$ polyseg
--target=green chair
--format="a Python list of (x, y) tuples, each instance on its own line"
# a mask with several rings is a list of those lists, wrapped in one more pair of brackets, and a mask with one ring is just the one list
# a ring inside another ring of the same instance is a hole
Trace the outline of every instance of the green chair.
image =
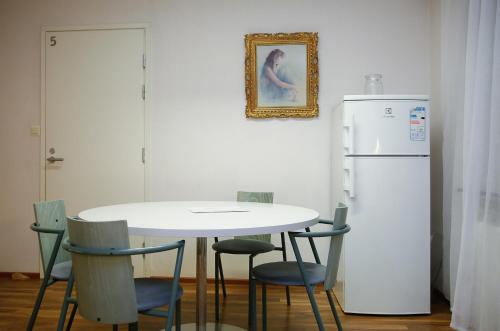
[[(244, 236), (239, 236), (232, 239), (219, 241), (215, 236), (215, 242), (212, 247), (215, 251), (215, 318), (218, 322), (220, 318), (219, 307), (219, 272), (222, 283), (223, 297), (227, 297), (223, 272), (221, 257), (223, 253), (228, 254), (249, 255), (249, 278), (253, 265), (253, 258), (259, 254), (277, 250), (282, 252), (283, 261), (287, 260), (285, 241), (284, 233), (281, 233), (281, 247), (275, 247), (271, 242), (271, 234)], [(273, 192), (249, 192), (237, 191), (237, 201), (244, 202), (273, 203)], [(290, 305), (290, 295), (289, 288), (286, 286), (286, 292), (287, 304)], [(250, 317), (252, 308), (249, 303), (249, 325), (251, 321)], [(249, 301), (250, 303), (252, 293), (249, 286)]]
[[(33, 329), (45, 292), (46, 288), (58, 281), (68, 281), (71, 270), (71, 255), (61, 248), (61, 241), (67, 237), (66, 226), (66, 213), (64, 203), (61, 199), (56, 201), (40, 202), (34, 204), (35, 223), (31, 225), (31, 229), (37, 233), (38, 237), (42, 261), (44, 276), (32, 313), (28, 322), (27, 329), (29, 331)], [(77, 309), (77, 304), (75, 303), (72, 310), (70, 319), (68, 323), (68, 331), (71, 326)]]
[[(271, 284), (289, 286), (305, 286), (318, 326), (321, 331), (325, 330), (314, 295), (314, 285), (323, 283), (324, 289), (327, 295), (330, 306), (335, 319), (338, 330), (342, 330), (341, 322), (335, 307), (334, 300), (331, 291), (336, 283), (343, 238), (344, 234), (350, 231), (350, 227), (346, 223), (347, 207), (340, 203), (335, 212), (334, 222), (330, 221), (320, 220), (319, 223), (332, 225), (332, 229), (328, 231), (318, 232), (311, 232), (309, 228), (306, 228), (306, 232), (288, 232), (296, 258), (297, 262), (277, 262), (262, 264), (252, 269), (251, 288), (253, 293), (252, 298), (252, 317), (251, 330), (257, 330), (256, 305), (256, 286), (257, 282), (262, 284), (262, 331), (267, 330), (267, 317), (266, 284)], [(330, 245), (328, 259), (326, 266), (321, 265), (318, 253), (313, 238), (317, 237), (330, 237)], [(315, 263), (304, 262), (300, 253), (296, 240), (296, 238), (308, 238), (315, 258)]]
[[(100, 323), (113, 324), (113, 330), (117, 330), (119, 324), (128, 324), (130, 330), (138, 330), (138, 313), (167, 318), (165, 325), (165, 331), (171, 331), (175, 313), (176, 330), (180, 330), (181, 316), (181, 298), (183, 294), (183, 290), (179, 283), (185, 240), (180, 241), (155, 247), (137, 248), (130, 248), (127, 222), (123, 220), (102, 222), (94, 222), (84, 221), (68, 218), (69, 239), (63, 243), (63, 247), (72, 254), (73, 270), (69, 280), (67, 293), (71, 294), (72, 285), (75, 281), (80, 314), (86, 319)], [(177, 249), (175, 269), (173, 280), (169, 280), (149, 278), (133, 278), (132, 255), (148, 254), (167, 251)], [(168, 304), (168, 310), (156, 309)], [(61, 319), (67, 313), (61, 310)], [(63, 328), (59, 323), (59, 330)]]

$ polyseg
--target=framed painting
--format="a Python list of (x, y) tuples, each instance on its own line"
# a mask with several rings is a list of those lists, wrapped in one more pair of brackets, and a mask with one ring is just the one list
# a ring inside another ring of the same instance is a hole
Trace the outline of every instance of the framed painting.
[(253, 34), (246, 34), (245, 39), (246, 52), (245, 65), (246, 105), (246, 116), (250, 118), (295, 117), (305, 118), (318, 116), (319, 111), (317, 102), (319, 77), (318, 72), (318, 60), (317, 49), (318, 33), (298, 32), (300, 33), (283, 33), (269, 34), (265, 33)]

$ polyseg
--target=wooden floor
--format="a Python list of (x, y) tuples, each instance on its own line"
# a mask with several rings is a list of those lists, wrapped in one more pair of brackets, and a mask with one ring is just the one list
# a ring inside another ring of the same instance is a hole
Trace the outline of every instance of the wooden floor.
[[(381, 316), (341, 315), (344, 330), (431, 330), (436, 331), (449, 330), (450, 316), (448, 303), (438, 297), (434, 297), (432, 307), (432, 315), (424, 316)], [(285, 330), (318, 330), (304, 288), (292, 288), (292, 305), (287, 308), (283, 287), (268, 287), (268, 330), (274, 331)], [(7, 278), (0, 278), (0, 330), (24, 330), (35, 299), (40, 281), (34, 280), (13, 281)], [(222, 316), (224, 322), (245, 328), (247, 319), (247, 289), (245, 285), (228, 285), (228, 296), (224, 304)], [(64, 291), (65, 282), (55, 284), (48, 289), (35, 326), (35, 330), (54, 330), (56, 325)], [(185, 291), (182, 304), (182, 323), (195, 322), (195, 287), (193, 283), (183, 284)], [(318, 291), (317, 296), (321, 311), (327, 330), (336, 330), (333, 318), (325, 294)], [(164, 319), (146, 316), (141, 316), (139, 322), (141, 330), (159, 330), (163, 328)], [(99, 325), (85, 320), (77, 315), (72, 330), (111, 330), (110, 326)], [(208, 309), (209, 321), (213, 321), (213, 287), (210, 287), (209, 304)], [(127, 329), (122, 326), (121, 330)]]

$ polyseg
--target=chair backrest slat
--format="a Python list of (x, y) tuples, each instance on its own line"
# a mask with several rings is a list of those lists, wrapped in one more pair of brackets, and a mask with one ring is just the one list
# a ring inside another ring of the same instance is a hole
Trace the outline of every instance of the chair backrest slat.
[[(327, 263), (326, 275), (324, 285), (325, 289), (328, 290), (332, 289), (335, 284), (337, 280), (337, 276), (339, 265), (342, 246), (343, 238), (344, 235), (338, 235), (331, 238), (329, 251)], [(336, 209), (334, 217), (333, 226), (333, 230), (337, 230), (342, 229), (346, 225), (346, 221), (348, 209), (344, 204), (340, 203)]]
[[(66, 218), (66, 214), (64, 202), (63, 200), (56, 200), (54, 201), (42, 201), (34, 204), (34, 209), (36, 224), (41, 227), (59, 230), (66, 230), (67, 223)], [(46, 270), (57, 239), (57, 235), (48, 233), (38, 233), (40, 249), (42, 258), (43, 269)], [(56, 257), (55, 264), (71, 260), (71, 255), (60, 246)], [(64, 241), (69, 234), (65, 231), (63, 238)]]
[[(123, 324), (136, 322), (138, 318), (135, 288), (133, 277), (133, 269), (130, 256), (102, 256), (72, 253), (72, 259), (80, 314), (87, 319), (105, 324)], [(130, 248), (127, 221), (96, 222), (68, 219), (69, 240), (71, 244), (83, 247), (96, 248), (108, 248), (121, 249)]]
[[(237, 202), (248, 202), (269, 203), (273, 203), (273, 192), (253, 192), (237, 191)], [(271, 234), (263, 234), (261, 235), (238, 236), (234, 238), (241, 239), (245, 239), (258, 240), (267, 242), (271, 243)]]

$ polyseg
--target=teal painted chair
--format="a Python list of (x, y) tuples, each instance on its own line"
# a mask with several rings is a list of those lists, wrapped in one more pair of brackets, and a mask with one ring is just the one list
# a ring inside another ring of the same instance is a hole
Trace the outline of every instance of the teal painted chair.
[[(58, 281), (68, 281), (71, 270), (71, 259), (70, 254), (63, 250), (61, 246), (61, 241), (67, 237), (66, 226), (66, 214), (64, 201), (60, 200), (43, 202), (34, 203), (35, 223), (31, 225), (31, 229), (37, 233), (38, 237), (43, 267), (44, 275), (32, 313), (28, 322), (27, 329), (29, 331), (33, 329), (47, 286), (48, 287)], [(77, 309), (77, 304), (74, 303), (70, 318), (68, 324), (68, 331), (71, 326)]]
[[(267, 311), (266, 284), (271, 284), (289, 286), (305, 286), (319, 330), (324, 331), (325, 329), (314, 294), (314, 286), (322, 283), (328, 299), (336, 324), (338, 330), (342, 330), (341, 322), (335, 307), (334, 300), (331, 291), (336, 282), (342, 244), (344, 234), (350, 231), (350, 227), (346, 223), (347, 207), (340, 203), (335, 212), (334, 222), (322, 220), (318, 223), (327, 224), (332, 226), (331, 230), (320, 232), (311, 232), (309, 228), (306, 228), (306, 232), (288, 232), (296, 258), (297, 262), (277, 262), (262, 264), (252, 269), (251, 288), (253, 293), (252, 298), (252, 317), (251, 330), (257, 330), (256, 303), (256, 283), (262, 284), (262, 331), (267, 330)], [(324, 238), (330, 236), (330, 245), (327, 264), (325, 266), (320, 263), (319, 256), (313, 238)], [(308, 238), (316, 263), (304, 262), (297, 244), (296, 238)]]
[[(271, 234), (256, 235), (248, 236), (239, 236), (231, 239), (220, 241), (215, 236), (215, 242), (212, 247), (215, 251), (215, 317), (216, 321), (220, 321), (219, 284), (219, 272), (222, 284), (223, 296), (226, 297), (226, 291), (222, 265), (221, 254), (228, 254), (249, 255), (249, 278), (253, 265), (253, 258), (257, 255), (275, 250), (282, 251), (283, 261), (287, 260), (285, 241), (284, 233), (281, 233), (281, 247), (275, 247), (271, 242)], [(237, 191), (237, 201), (244, 202), (273, 203), (273, 192), (251, 192)], [(287, 304), (290, 305), (290, 295), (289, 288), (286, 286), (286, 292)], [(252, 308), (249, 303), (249, 325), (251, 321), (250, 317)], [(250, 303), (252, 293), (249, 287), (249, 301)]]
[[(73, 272), (68, 283), (67, 293), (71, 294), (73, 283), (75, 283), (80, 314), (86, 319), (97, 323), (112, 324), (114, 330), (118, 330), (118, 324), (128, 324), (129, 330), (138, 330), (138, 314), (143, 314), (166, 318), (165, 331), (172, 330), (175, 315), (176, 330), (180, 330), (181, 316), (181, 299), (183, 291), (179, 284), (185, 241), (180, 241), (155, 247), (137, 248), (130, 248), (127, 222), (122, 220), (102, 222), (89, 222), (68, 218), (69, 239), (63, 243), (64, 249), (71, 253), (73, 262)], [(133, 278), (132, 255), (152, 254), (172, 250), (177, 250), (174, 275), (173, 280), (169, 280), (149, 278)], [(168, 310), (157, 309), (168, 304)], [(61, 310), (61, 319), (67, 313)], [(61, 322), (58, 329), (62, 329)]]

